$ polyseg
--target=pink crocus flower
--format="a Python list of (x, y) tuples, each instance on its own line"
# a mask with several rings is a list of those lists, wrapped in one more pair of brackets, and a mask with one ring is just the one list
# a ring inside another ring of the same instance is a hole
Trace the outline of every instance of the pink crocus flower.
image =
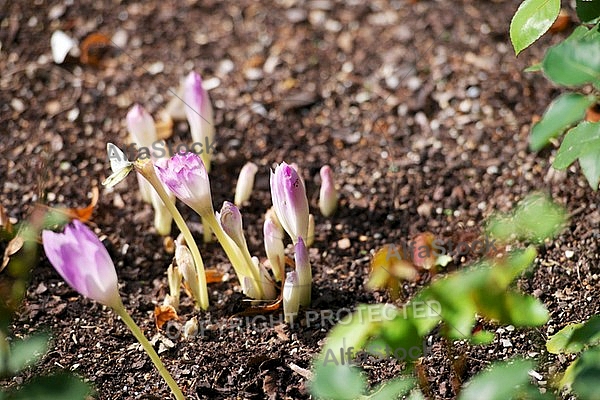
[(179, 153), (167, 160), (162, 159), (157, 161), (155, 164), (158, 175), (160, 179), (169, 190), (178, 198), (202, 216), (210, 215), (214, 214), (209, 180), (207, 171), (201, 158), (195, 153), (187, 152), (189, 153)]
[(186, 105), (185, 110), (186, 117), (190, 126), (191, 135), (194, 142), (199, 143), (203, 146), (202, 159), (208, 171), (210, 171), (211, 154), (209, 149), (211, 148), (210, 144), (214, 141), (215, 131), (213, 117), (213, 111), (209, 96), (203, 85), (201, 76), (197, 72), (192, 72), (185, 78), (183, 98)]
[(62, 233), (57, 233), (47, 230), (42, 231), (43, 248), (48, 259), (55, 269), (69, 285), (78, 292), (83, 295), (113, 308), (121, 307), (121, 300), (118, 290), (117, 277), (114, 265), (106, 249), (94, 233), (79, 220), (75, 220), (67, 225)]
[(304, 183), (294, 168), (283, 162), (271, 174), (270, 181), (272, 200), (275, 212), (283, 228), (290, 236), (294, 244), (298, 241), (298, 236), (306, 239), (308, 234), (309, 214), (309, 208)]

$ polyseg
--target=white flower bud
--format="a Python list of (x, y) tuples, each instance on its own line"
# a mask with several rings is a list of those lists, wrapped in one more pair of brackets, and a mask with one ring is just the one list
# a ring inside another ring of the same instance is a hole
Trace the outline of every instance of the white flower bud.
[(185, 323), (183, 329), (183, 335), (184, 339), (188, 339), (196, 337), (198, 333), (198, 322), (196, 317), (193, 317)]
[(331, 168), (327, 164), (320, 169), (321, 185), (319, 199), (319, 207), (323, 216), (328, 217), (334, 214), (337, 208), (339, 195), (336, 189)]
[(284, 316), (286, 323), (293, 323), (294, 319), (297, 315), (299, 310), (299, 294), (299, 286), (298, 277), (295, 271), (287, 273), (282, 295), (283, 299), (283, 304)]
[(258, 169), (255, 163), (249, 162), (242, 167), (240, 172), (236, 186), (235, 193), (235, 197), (234, 202), (236, 206), (240, 207), (244, 202), (248, 201), (251, 195), (253, 189), (255, 178), (256, 173)]

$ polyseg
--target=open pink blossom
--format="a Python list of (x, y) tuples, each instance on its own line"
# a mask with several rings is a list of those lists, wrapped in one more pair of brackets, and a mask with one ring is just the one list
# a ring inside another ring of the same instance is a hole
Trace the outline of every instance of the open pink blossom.
[(166, 187), (173, 192), (175, 196), (202, 216), (209, 214), (213, 215), (213, 209), (209, 179), (204, 163), (198, 155), (194, 153), (189, 152), (187, 153), (179, 153), (167, 160), (162, 159), (157, 161), (155, 165), (159, 177)]
[(81, 294), (110, 307), (117, 308), (122, 304), (117, 285), (117, 277), (114, 265), (106, 249), (94, 233), (78, 220), (74, 220), (71, 224), (67, 225), (62, 234), (47, 230), (42, 231), (43, 248), (48, 259), (55, 269), (70, 286)]

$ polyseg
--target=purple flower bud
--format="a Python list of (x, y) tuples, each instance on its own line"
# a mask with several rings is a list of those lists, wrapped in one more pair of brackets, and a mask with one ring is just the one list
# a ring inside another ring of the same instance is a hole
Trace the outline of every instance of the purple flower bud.
[(83, 295), (113, 308), (121, 307), (121, 299), (119, 294), (117, 277), (114, 265), (106, 249), (94, 233), (78, 220), (74, 220), (71, 224), (67, 225), (62, 233), (56, 233), (48, 230), (42, 231), (43, 248), (48, 259), (55, 269), (70, 286), (78, 292)]
[(327, 164), (320, 169), (321, 184), (319, 200), (319, 207), (323, 216), (328, 217), (334, 214), (337, 208), (338, 202), (338, 193), (336, 189), (331, 168)]
[(167, 160), (161, 159), (156, 162), (156, 169), (160, 179), (175, 195), (178, 198), (202, 216), (213, 214), (213, 210), (209, 179), (207, 172), (203, 163), (199, 156), (193, 153), (179, 153)]
[(295, 246), (295, 266), (298, 278), (299, 294), (299, 303), (303, 306), (309, 306), (311, 301), (312, 274), (308, 251), (301, 236)]
[(236, 186), (235, 193), (235, 198), (234, 203), (239, 207), (246, 201), (250, 198), (254, 184), (255, 177), (258, 167), (253, 162), (247, 162), (242, 168), (240, 172)]
[(241, 213), (235, 205), (225, 200), (221, 209), (220, 213), (217, 213), (217, 218), (221, 226), (225, 232), (236, 244), (241, 249), (247, 248), (246, 241), (243, 232), (243, 225)]
[(213, 111), (208, 94), (203, 87), (201, 76), (195, 72), (191, 72), (186, 78), (184, 84), (184, 102), (186, 103), (185, 112), (190, 128), (193, 141), (202, 145), (204, 150), (201, 155), (203, 161), (208, 171), (210, 171), (210, 164), (211, 156), (208, 150), (214, 139), (215, 134), (213, 118)]
[(128, 132), (129, 132), (131, 141), (137, 145), (137, 147), (145, 147), (150, 148), (154, 142), (158, 140), (157, 134), (153, 118), (141, 105), (135, 104), (128, 113), (126, 117), (126, 123)]
[(276, 214), (282, 226), (296, 244), (298, 237), (306, 238), (308, 233), (309, 214), (309, 210), (304, 183), (295, 170), (289, 165), (283, 162), (271, 174), (270, 181), (272, 200)]

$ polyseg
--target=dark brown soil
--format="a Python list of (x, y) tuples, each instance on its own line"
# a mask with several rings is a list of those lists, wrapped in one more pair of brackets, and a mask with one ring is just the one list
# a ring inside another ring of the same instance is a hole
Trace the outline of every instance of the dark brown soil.
[[(389, 301), (387, 294), (365, 289), (371, 253), (384, 244), (406, 240), (425, 230), (445, 238), (480, 233), (486, 217), (495, 210), (508, 210), (534, 189), (549, 193), (573, 214), (568, 230), (541, 250), (532, 273), (520, 280), (521, 289), (540, 298), (552, 313), (548, 325), (527, 332), (498, 326), (495, 344), (483, 347), (456, 346), (467, 355), (463, 376), (454, 376), (442, 341), (434, 335), (432, 353), (423, 360), (435, 399), (454, 398), (453, 382), (464, 381), (493, 361), (519, 355), (538, 359), (542, 387), (550, 387), (551, 374), (565, 368), (569, 361), (546, 353), (543, 340), (565, 325), (600, 312), (598, 300), (597, 194), (590, 189), (577, 167), (560, 174), (548, 166), (554, 148), (533, 155), (526, 146), (532, 115), (540, 115), (557, 92), (541, 75), (521, 72), (541, 57), (546, 46), (569, 33), (546, 37), (516, 60), (509, 43), (507, 26), (520, 1), (278, 1), (274, 2), (160, 1), (145, 3), (90, 1), (73, 3), (40, 0), (0, 2), (0, 202), (14, 220), (24, 220), (44, 192), (48, 206), (82, 207), (87, 205), (92, 187), (100, 186), (101, 195), (91, 223), (106, 244), (116, 264), (125, 305), (150, 339), (157, 334), (152, 315), (155, 304), (161, 303), (167, 290), (166, 271), (170, 259), (152, 225), (152, 207), (141, 202), (133, 176), (111, 191), (99, 185), (109, 173), (105, 150), (108, 140), (124, 147), (127, 141), (124, 119), (129, 106), (138, 101), (154, 114), (167, 103), (180, 78), (193, 69), (220, 82), (210, 93), (215, 107), (218, 148), (211, 177), (215, 207), (232, 198), (237, 172), (248, 159), (261, 166), (251, 204), (242, 211), (251, 252), (262, 257), (262, 217), (269, 205), (268, 169), (282, 160), (299, 164), (316, 218), (316, 239), (311, 254), (314, 278), (312, 311), (350, 309), (359, 304)], [(282, 324), (259, 326), (235, 316), (247, 307), (234, 274), (218, 244), (201, 246), (205, 263), (231, 275), (228, 282), (210, 285), (211, 310), (198, 316), (205, 328), (201, 338), (167, 340), (163, 330), (155, 343), (165, 363), (189, 398), (308, 398), (305, 370), (318, 352), (331, 325), (327, 321), (290, 328)], [(1, 385), (18, 385), (33, 374), (65, 368), (76, 372), (95, 384), (99, 399), (167, 399), (170, 393), (144, 353), (139, 350), (129, 332), (113, 313), (69, 289), (43, 257), (35, 272), (27, 298), (12, 327), (18, 337), (46, 329), (54, 335), (53, 347), (39, 366)], [(60, 28), (80, 41), (93, 32), (127, 34), (125, 47), (108, 51), (98, 68), (73, 59), (55, 66), (50, 55), (50, 35)], [(331, 164), (342, 194), (339, 212), (329, 220), (318, 215), (319, 167)], [(397, 376), (404, 365), (390, 361), (368, 365), (365, 370), (372, 384)], [(181, 209), (201, 239), (198, 216), (182, 205)], [(186, 123), (176, 124), (175, 141), (189, 141)], [(183, 322), (196, 315), (186, 297), (180, 312)], [(452, 268), (461, 268), (465, 261), (455, 258)], [(407, 295), (421, 284), (403, 287)]]

